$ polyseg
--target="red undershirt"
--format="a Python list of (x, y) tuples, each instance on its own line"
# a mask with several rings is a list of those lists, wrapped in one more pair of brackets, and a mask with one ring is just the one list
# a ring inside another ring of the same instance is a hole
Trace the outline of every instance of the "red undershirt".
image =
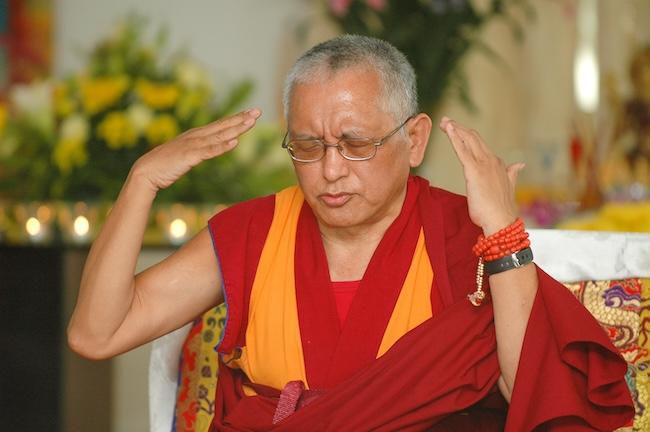
[(335, 299), (337, 311), (341, 328), (342, 328), (346, 319), (348, 312), (361, 281), (351, 281), (331, 282), (331, 284)]

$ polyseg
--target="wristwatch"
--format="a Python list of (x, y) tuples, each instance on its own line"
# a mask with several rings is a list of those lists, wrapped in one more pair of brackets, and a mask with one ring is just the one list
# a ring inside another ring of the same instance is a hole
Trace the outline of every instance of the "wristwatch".
[(520, 251), (496, 260), (487, 262), (484, 263), (484, 271), (490, 275), (500, 273), (514, 268), (518, 268), (530, 263), (533, 261), (533, 254), (531, 248), (528, 247)]

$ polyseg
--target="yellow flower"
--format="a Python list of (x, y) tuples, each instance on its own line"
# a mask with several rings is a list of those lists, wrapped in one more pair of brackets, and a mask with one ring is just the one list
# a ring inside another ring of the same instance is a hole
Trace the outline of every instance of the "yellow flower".
[(157, 83), (142, 79), (138, 81), (136, 85), (136, 92), (139, 97), (145, 104), (154, 109), (165, 109), (174, 105), (178, 99), (180, 94), (180, 90), (176, 85), (168, 83)]
[(146, 129), (146, 136), (151, 146), (154, 146), (165, 142), (173, 138), (179, 134), (179, 127), (175, 118), (167, 114), (163, 114), (154, 118)]
[(68, 86), (64, 83), (59, 83), (54, 86), (53, 94), (54, 104), (54, 109), (56, 114), (60, 117), (65, 117), (71, 114), (74, 110), (76, 108), (74, 100), (70, 97), (69, 92)]
[(86, 163), (88, 156), (86, 147), (83, 142), (77, 140), (61, 138), (56, 145), (52, 156), (55, 163), (62, 173), (68, 174), (74, 166), (82, 166)]
[(106, 115), (106, 116), (97, 127), (97, 133), (99, 137), (105, 140), (109, 148), (114, 149), (118, 149), (122, 147), (133, 147), (137, 142), (137, 134), (135, 129), (129, 120), (129, 118), (122, 112), (114, 111)]
[(2, 134), (7, 124), (8, 116), (8, 110), (5, 104), (0, 103), (0, 135)]
[(117, 103), (127, 89), (129, 82), (127, 77), (123, 76), (117, 76), (113, 77), (82, 78), (80, 82), (80, 86), (82, 102), (84, 109), (91, 115), (96, 114), (108, 108)]

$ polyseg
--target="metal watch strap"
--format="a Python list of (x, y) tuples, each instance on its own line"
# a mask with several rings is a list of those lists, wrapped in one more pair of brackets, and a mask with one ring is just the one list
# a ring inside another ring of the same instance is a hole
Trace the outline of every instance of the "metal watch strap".
[(491, 275), (503, 272), (514, 268), (518, 268), (530, 263), (533, 261), (533, 254), (531, 248), (528, 247), (518, 252), (493, 261), (483, 263), (485, 272)]

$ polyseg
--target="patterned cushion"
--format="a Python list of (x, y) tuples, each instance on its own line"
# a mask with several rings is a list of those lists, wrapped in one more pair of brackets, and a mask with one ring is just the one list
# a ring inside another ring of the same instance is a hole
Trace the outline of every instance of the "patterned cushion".
[[(602, 326), (628, 363), (627, 381), (634, 399), (636, 410), (633, 430), (650, 430), (650, 413), (647, 408), (650, 402), (650, 279), (633, 279), (602, 281), (584, 281), (565, 285), (592, 314)], [(180, 432), (192, 432), (207, 431), (214, 412), (214, 396), (216, 387), (217, 365), (217, 355), (214, 349), (225, 323), (226, 308), (222, 305), (207, 312), (195, 322), (183, 345), (179, 374), (179, 385), (175, 409), (174, 430)], [(619, 429), (620, 432), (633, 429), (629, 427)]]
[(218, 342), (226, 321), (226, 310), (223, 304), (208, 311), (200, 318), (196, 320), (183, 345), (179, 369), (179, 382), (173, 426), (174, 431), (182, 432), (207, 431), (214, 414), (214, 398), (218, 371), (217, 354), (214, 348)]
[(647, 303), (650, 293), (650, 279), (639, 279), (635, 278), (617, 281), (585, 281), (565, 285), (591, 313), (603, 327), (614, 344), (619, 350), (628, 363), (627, 382), (634, 400), (636, 411), (634, 426), (636, 430), (650, 430), (650, 414), (646, 408), (650, 399), (648, 384), (650, 356), (648, 354), (648, 333), (650, 325), (640, 326), (642, 318), (650, 322), (650, 317)]

